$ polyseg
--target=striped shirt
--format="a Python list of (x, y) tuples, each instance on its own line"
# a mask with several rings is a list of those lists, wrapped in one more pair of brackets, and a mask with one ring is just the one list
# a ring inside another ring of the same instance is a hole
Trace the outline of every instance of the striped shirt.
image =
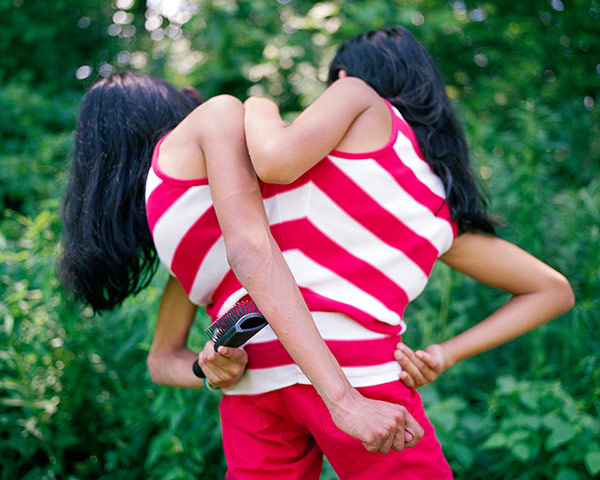
[[(353, 386), (358, 387), (384, 383), (399, 379), (400, 368), (392, 354), (406, 327), (403, 317), (406, 305), (423, 291), (436, 259), (449, 249), (457, 232), (456, 224), (451, 221), (442, 183), (422, 157), (412, 130), (396, 109), (386, 102), (392, 111), (393, 129), (389, 142), (377, 151), (362, 153), (332, 152), (290, 185), (263, 184), (262, 189), (265, 206), (272, 232), (298, 284), (320, 332)], [(157, 162), (159, 143), (156, 148), (146, 187), (147, 217), (160, 261), (179, 280), (192, 302), (206, 307), (207, 313), (215, 319), (247, 294), (227, 264), (224, 242), (213, 207), (207, 179), (177, 180), (161, 172)], [(247, 370), (241, 380), (225, 392), (229, 394), (255, 394), (299, 383), (309, 383), (270, 328), (266, 327), (245, 346), (249, 359)]]

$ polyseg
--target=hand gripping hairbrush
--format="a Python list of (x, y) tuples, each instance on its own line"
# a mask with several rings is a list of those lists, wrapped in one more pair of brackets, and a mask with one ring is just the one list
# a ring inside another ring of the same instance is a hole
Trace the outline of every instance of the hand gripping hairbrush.
[[(234, 305), (231, 309), (215, 320), (205, 331), (210, 340), (215, 341), (214, 348), (216, 352), (220, 346), (237, 347), (241, 346), (268, 324), (265, 318), (258, 309), (252, 300), (242, 300)], [(193, 365), (193, 371), (195, 375), (201, 378), (205, 378), (205, 375), (196, 359)]]

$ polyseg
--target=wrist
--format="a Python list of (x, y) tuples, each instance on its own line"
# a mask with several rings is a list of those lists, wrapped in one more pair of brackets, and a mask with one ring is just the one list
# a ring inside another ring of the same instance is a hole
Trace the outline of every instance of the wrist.
[(442, 350), (444, 361), (444, 370), (446, 370), (454, 365), (460, 361), (460, 360), (453, 351), (450, 344), (448, 342), (444, 342), (439, 345)]
[(351, 409), (350, 405), (355, 402), (360, 395), (357, 390), (349, 384), (344, 384), (334, 387), (328, 386), (327, 390), (322, 393), (319, 392), (325, 404), (331, 413), (334, 409), (347, 410)]
[(203, 380), (204, 386), (206, 390), (213, 392), (217, 392), (221, 390), (220, 388), (215, 386), (210, 383), (206, 377), (204, 377)]

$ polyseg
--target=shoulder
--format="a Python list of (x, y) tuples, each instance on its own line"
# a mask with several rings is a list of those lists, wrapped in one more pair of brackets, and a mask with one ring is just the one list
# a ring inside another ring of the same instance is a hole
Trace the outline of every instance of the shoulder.
[(355, 77), (345, 77), (333, 83), (329, 88), (333, 90), (331, 103), (339, 105), (332, 111), (343, 114), (348, 110), (347, 115), (352, 121), (348, 126), (343, 136), (335, 146), (335, 150), (350, 153), (357, 153), (370, 152), (381, 149), (389, 143), (393, 133), (393, 122), (388, 105), (384, 102), (377, 92), (364, 81)]
[(200, 105), (185, 118), (178, 127), (181, 130), (185, 130), (185, 134), (192, 135), (197, 138), (201, 138), (216, 132), (221, 132), (231, 127), (236, 122), (231, 122), (232, 118), (239, 118), (243, 113), (243, 103), (236, 97), (229, 95), (219, 95), (209, 99)]
[[(337, 80), (331, 84), (322, 96), (324, 101), (330, 105), (336, 106), (335, 111), (345, 114), (351, 119), (361, 121), (362, 125), (370, 125), (374, 124), (379, 128), (389, 129), (381, 123), (388, 125), (390, 113), (387, 104), (382, 101), (382, 97), (370, 85), (360, 78), (348, 76)], [(352, 134), (351, 129), (348, 133)], [(383, 140), (387, 141), (388, 137)]]
[(217, 148), (224, 143), (231, 142), (231, 138), (239, 138), (242, 133), (243, 105), (241, 101), (231, 95), (219, 95), (208, 100), (196, 108), (178, 124), (161, 145), (158, 160), (160, 168), (168, 175), (181, 179), (207, 178), (206, 163), (206, 152), (209, 147)]
[(354, 102), (363, 103), (367, 106), (374, 102), (379, 101), (380, 98), (377, 92), (362, 79), (355, 77), (348, 76), (337, 80), (330, 85), (323, 94), (323, 96), (334, 96), (343, 99), (350, 99)]
[(357, 77), (347, 76), (339, 79), (330, 84), (329, 89), (334, 89), (339, 90), (372, 92), (377, 95), (374, 89), (368, 85), (365, 81)]
[(200, 106), (196, 107), (195, 112), (197, 111), (202, 113), (206, 113), (210, 112), (214, 113), (220, 111), (237, 110), (243, 107), (243, 103), (237, 98), (231, 95), (224, 94), (213, 97), (206, 101), (201, 104)]

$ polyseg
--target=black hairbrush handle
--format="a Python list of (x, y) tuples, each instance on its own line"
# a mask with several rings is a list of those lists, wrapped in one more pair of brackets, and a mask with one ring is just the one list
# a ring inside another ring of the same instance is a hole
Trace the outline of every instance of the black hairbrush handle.
[[(214, 350), (217, 351), (220, 346), (235, 347), (241, 346), (268, 324), (264, 316), (258, 312), (252, 312), (243, 316), (236, 322), (223, 331), (218, 332), (214, 339)], [(200, 378), (205, 378), (205, 375), (201, 368), (197, 358), (193, 365), (193, 373)]]
[(199, 364), (198, 359), (196, 359), (193, 364), (192, 368), (193, 372), (197, 377), (202, 378), (206, 378), (206, 376)]

